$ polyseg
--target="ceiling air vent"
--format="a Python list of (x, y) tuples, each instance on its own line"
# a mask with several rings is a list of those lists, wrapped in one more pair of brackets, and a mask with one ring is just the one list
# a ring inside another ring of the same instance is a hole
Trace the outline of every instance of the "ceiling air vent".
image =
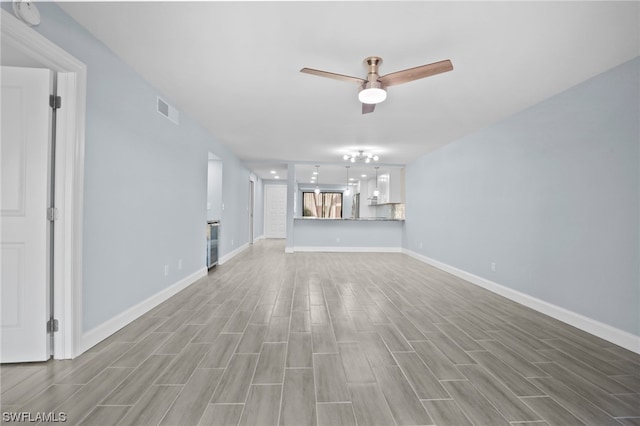
[(174, 123), (179, 125), (179, 115), (178, 110), (159, 97), (157, 97), (157, 112), (164, 116)]

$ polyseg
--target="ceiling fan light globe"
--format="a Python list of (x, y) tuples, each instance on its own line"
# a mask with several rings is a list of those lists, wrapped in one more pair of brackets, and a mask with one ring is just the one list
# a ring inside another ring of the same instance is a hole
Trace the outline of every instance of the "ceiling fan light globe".
[(377, 104), (382, 102), (387, 98), (387, 93), (384, 89), (377, 87), (369, 87), (363, 89), (359, 92), (358, 97), (360, 102), (366, 104)]

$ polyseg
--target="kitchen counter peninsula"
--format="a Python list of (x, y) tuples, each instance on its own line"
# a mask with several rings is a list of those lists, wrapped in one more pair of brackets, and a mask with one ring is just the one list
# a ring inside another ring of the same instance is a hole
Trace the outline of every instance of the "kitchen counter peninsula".
[(297, 217), (294, 221), (294, 238), (293, 251), (344, 252), (401, 252), (404, 223), (404, 219), (382, 218), (331, 218)]
[(324, 221), (404, 221), (404, 219), (395, 218), (379, 217), (375, 217), (353, 218), (328, 218), (306, 217), (296, 217), (295, 220), (301, 220)]

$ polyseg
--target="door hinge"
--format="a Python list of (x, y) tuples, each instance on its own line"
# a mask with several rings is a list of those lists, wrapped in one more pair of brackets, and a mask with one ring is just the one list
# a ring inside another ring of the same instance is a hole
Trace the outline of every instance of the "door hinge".
[(58, 218), (58, 209), (54, 207), (50, 207), (52, 208), (47, 208), (47, 220), (52, 221), (56, 221)]
[(49, 102), (50, 107), (54, 109), (58, 109), (61, 108), (61, 98), (60, 96), (50, 95)]
[(59, 332), (59, 323), (57, 319), (53, 319), (53, 318), (48, 321), (47, 322), (47, 333)]

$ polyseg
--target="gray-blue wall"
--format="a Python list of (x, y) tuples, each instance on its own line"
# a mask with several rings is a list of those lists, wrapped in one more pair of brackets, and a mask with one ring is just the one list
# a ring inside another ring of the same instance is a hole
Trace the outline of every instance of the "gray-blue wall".
[[(207, 214), (207, 167), (208, 151), (217, 155), (223, 162), (221, 235), (220, 250), (223, 256), (248, 242), (248, 188), (249, 172), (221, 142), (181, 111), (179, 125), (174, 124), (156, 112), (156, 96), (163, 95), (53, 3), (38, 3), (43, 22), (34, 29), (86, 64), (88, 68), (86, 128), (83, 257), (83, 330), (88, 331), (182, 279), (205, 267), (205, 233)], [(12, 5), (3, 2), (2, 8), (10, 12)], [(164, 265), (169, 265), (169, 275), (164, 277)], [(178, 259), (183, 261), (183, 270), (178, 270)]]
[[(640, 133), (640, 62), (637, 58), (503, 121), (428, 154), (408, 165), (406, 172), (406, 223), (404, 244), (407, 249), (636, 335), (640, 335), (640, 275), (639, 271), (640, 207), (639, 141)], [(496, 272), (491, 272), (491, 262), (496, 262)]]

